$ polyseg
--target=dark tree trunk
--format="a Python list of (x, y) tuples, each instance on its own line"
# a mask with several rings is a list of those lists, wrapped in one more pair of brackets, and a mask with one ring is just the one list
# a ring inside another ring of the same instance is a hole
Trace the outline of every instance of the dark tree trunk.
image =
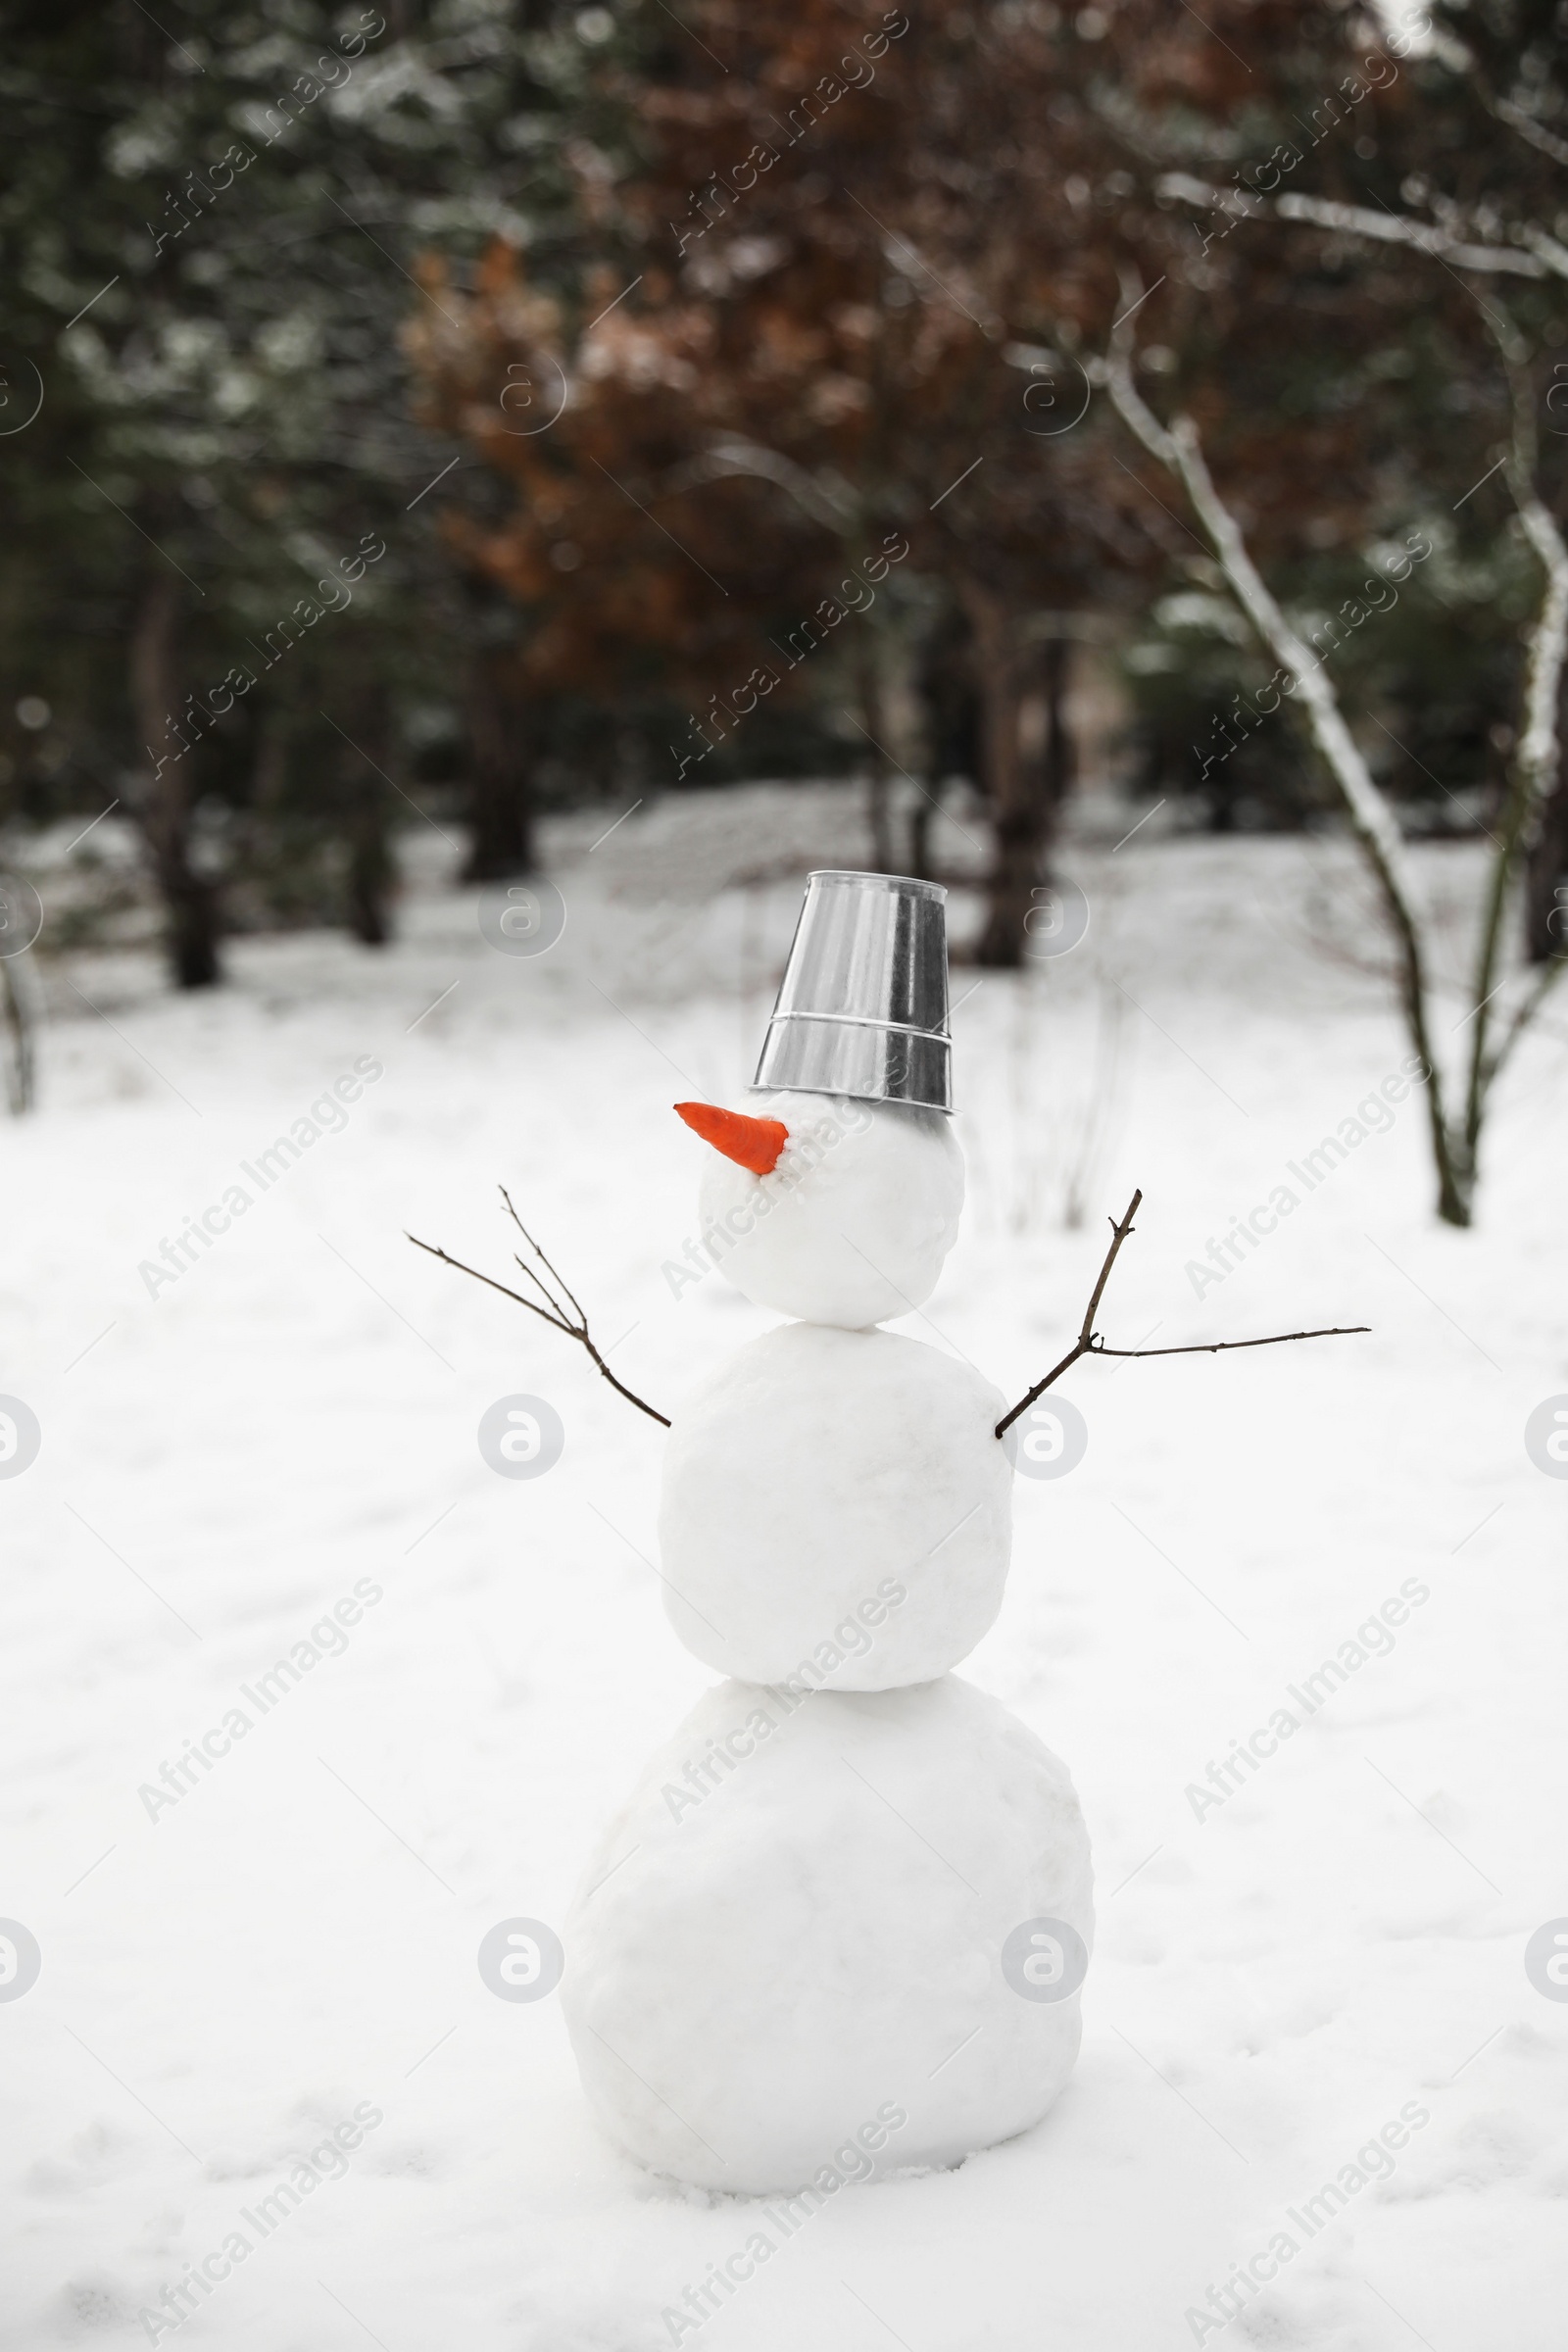
[(396, 880), (396, 869), (388, 839), (385, 803), (383, 795), (367, 791), (357, 795), (349, 813), (346, 887), (348, 928), (356, 939), (369, 947), (384, 947), (391, 937), (390, 906)]
[(535, 871), (531, 758), (524, 710), (509, 676), (513, 658), (507, 646), (484, 646), (475, 653), (469, 672), (467, 708), (470, 772), (470, 847), (463, 877), (469, 882), (500, 880)]
[(993, 860), (988, 882), (988, 911), (976, 952), (976, 961), (988, 968), (1018, 968), (1023, 961), (1027, 921), (1043, 877), (1042, 852), (1048, 829), (1040, 779), (1023, 758), (1020, 736), (1020, 679), (1014, 613), (993, 590), (966, 580), (962, 591), (974, 637), (974, 661), (980, 707), (980, 751), (982, 777), (992, 820)]
[(1063, 806), (1076, 780), (1076, 749), (1067, 723), (1066, 705), (1071, 669), (1071, 639), (1060, 636), (1046, 640), (1042, 669), (1042, 684), (1046, 706), (1046, 739), (1044, 744), (1041, 784), (1049, 814), (1050, 831), (1054, 834)]
[(924, 716), (926, 788), (912, 808), (909, 831), (909, 873), (918, 879), (932, 879), (931, 822), (940, 809), (947, 781), (956, 774), (977, 784), (980, 773), (978, 699), (974, 689), (971, 632), (961, 607), (954, 603), (945, 610), (923, 644), (915, 682)]
[(877, 645), (869, 629), (862, 632), (857, 655), (858, 691), (870, 759), (867, 807), (871, 870), (886, 873), (895, 871), (890, 809), (892, 767), (886, 748), (886, 721)]
[(7, 1097), (11, 1112), (21, 1115), (33, 1107), (36, 1091), (36, 1041), (38, 1021), (38, 991), (28, 949), (19, 949), (0, 957), (0, 993), (4, 996), (6, 1024), (12, 1038), (6, 1073)]
[(174, 984), (185, 989), (215, 985), (220, 980), (217, 889), (195, 871), (190, 855), (190, 816), (195, 798), (192, 753), (175, 730), (179, 694), (175, 642), (179, 593), (171, 575), (164, 570), (147, 575), (129, 646), (131, 700), (150, 768), (137, 812), (165, 912), (166, 951)]
[(973, 675), (972, 633), (961, 607), (955, 605), (947, 611), (925, 642), (918, 676), (918, 685), (925, 712), (930, 774), (935, 784), (956, 774), (978, 782), (980, 770), (978, 700)]
[(987, 917), (976, 952), (977, 962), (992, 968), (1019, 968), (1025, 957), (1030, 915), (1039, 909), (1039, 894), (1050, 879), (1050, 856), (1064, 800), (1074, 780), (1075, 757), (1065, 710), (1070, 664), (1070, 641), (1061, 635), (1046, 640), (1041, 679), (1046, 709), (1046, 737), (1037, 758), (1025, 758), (1021, 740), (1022, 665), (1016, 614), (1000, 596), (971, 582), (964, 589), (974, 634), (975, 663), (980, 692), (982, 763), (993, 825), (994, 852)]
[(1527, 956), (1534, 963), (1544, 963), (1568, 953), (1568, 678), (1567, 674), (1558, 707), (1558, 769), (1527, 857), (1525, 900)]
[(941, 796), (941, 780), (933, 778), (932, 782), (916, 801), (911, 808), (908, 831), (908, 859), (906, 871), (913, 879), (930, 880), (934, 878), (928, 870), (931, 862), (930, 830), (932, 816), (940, 811)]
[(398, 874), (389, 840), (390, 793), (388, 773), (395, 757), (384, 690), (367, 685), (351, 705), (352, 726), (340, 744), (342, 834), (346, 857), (343, 878), (345, 923), (352, 936), (368, 947), (384, 947), (392, 936), (391, 906)]

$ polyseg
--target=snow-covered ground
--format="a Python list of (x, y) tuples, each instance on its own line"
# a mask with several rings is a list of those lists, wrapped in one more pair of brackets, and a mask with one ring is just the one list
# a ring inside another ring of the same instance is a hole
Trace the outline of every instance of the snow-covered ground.
[[(0, 1487), (7, 1698), (1, 1910), (42, 1947), (38, 1983), (1, 2007), (8, 2347), (145, 2342), (139, 2312), (214, 2257), (183, 2341), (244, 2351), (639, 2352), (673, 2340), (663, 2316), (756, 2229), (755, 2209), (644, 2179), (595, 2134), (554, 1998), (498, 2000), (475, 1966), (484, 1933), (518, 1915), (558, 1924), (599, 1825), (711, 1677), (667, 1633), (651, 1560), (661, 1437), (542, 1324), (410, 1249), (405, 1228), (506, 1276), (501, 1180), (583, 1298), (623, 1378), (660, 1404), (767, 1319), (712, 1277), (671, 1295), (705, 1149), (669, 1115), (676, 1096), (740, 1097), (809, 864), (862, 861), (858, 807), (839, 792), (755, 790), (637, 813), (552, 829), (566, 933), (538, 959), (492, 953), (465, 894), (421, 862), (388, 954), (323, 935), (237, 943), (225, 991), (175, 1001), (141, 954), (81, 956), (54, 971), (40, 1110), (5, 1127), (0, 1387), (38, 1415), (39, 1458)], [(1526, 1048), (1494, 1119), (1479, 1231), (1439, 1228), (1415, 1099), (1311, 1191), (1290, 1174), (1405, 1056), (1382, 985), (1355, 961), (1359, 887), (1334, 843), (1162, 841), (1152, 824), (1124, 847), (1080, 841), (1067, 861), (1094, 907), (1088, 942), (1017, 982), (955, 969), (967, 1225), (929, 1311), (901, 1328), (970, 1357), (1013, 1395), (1062, 1350), (1132, 1186), (1148, 1196), (1101, 1323), (1123, 1346), (1367, 1322), (1373, 1335), (1238, 1355), (1079, 1366), (1064, 1387), (1090, 1423), (1088, 1457), (1061, 1482), (1018, 1481), (1014, 1569), (1001, 1621), (964, 1667), (1071, 1765), (1095, 1841), (1101, 1922), (1077, 2076), (1045, 2125), (948, 2173), (844, 2189), (685, 2342), (735, 2352), (1309, 2345), (1317, 2352), (1557, 2352), (1568, 2174), (1568, 2011), (1526, 1980), (1526, 1939), (1568, 1908), (1563, 1823), (1563, 1487), (1526, 1457), (1526, 1415), (1568, 1385), (1565, 1043), (1560, 1027)], [(519, 1391), (552, 1400), (567, 1431), (560, 1465), (531, 1482), (496, 1477), (475, 1444), (484, 1408)], [(241, 1171), (357, 1066), (380, 1071), (265, 1193)], [(1284, 1184), (1300, 1205), (1200, 1298), (1188, 1262)], [(155, 1297), (137, 1268), (237, 1184), (254, 1203)], [(1209, 1769), (1286, 1708), (1298, 1724), (1244, 1785), (1205, 1806)], [(141, 1791), (207, 1735), (214, 1760), (153, 1813)], [(1253, 2260), (1260, 2286), (1223, 2328), (1208, 2293)], [(1301, 1686), (1349, 1642), (1364, 1658), (1309, 1712)], [(1474, 869), (1453, 850), (1429, 854), (1433, 889), (1462, 903)], [(266, 2234), (246, 2218), (289, 2177), (316, 2183)]]

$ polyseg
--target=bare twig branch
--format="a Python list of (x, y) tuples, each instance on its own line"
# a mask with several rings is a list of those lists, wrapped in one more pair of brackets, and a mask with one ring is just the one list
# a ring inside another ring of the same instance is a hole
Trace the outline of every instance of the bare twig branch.
[(1195, 1352), (1210, 1353), (1331, 1336), (1353, 1336), (1369, 1333), (1372, 1327), (1329, 1327), (1241, 1341), (1192, 1344), (1167, 1348), (1123, 1350), (1095, 1342), (1085, 1352), (1114, 1357), (1137, 1358)]
[(1120, 1248), (1133, 1228), (1133, 1218), (1142, 1200), (1142, 1191), (1136, 1190), (1122, 1220), (1112, 1228), (1112, 1241), (1085, 1312), (1079, 1337), (1086, 1349), (1091, 1343), (1094, 1321)]
[(1090, 1298), (1075, 1344), (1068, 1353), (998, 1422), (994, 1434), (998, 1440), (1072, 1364), (1089, 1355), (1135, 1359), (1194, 1352), (1207, 1353), (1333, 1336), (1351, 1336), (1369, 1331), (1370, 1327), (1332, 1327), (1241, 1341), (1191, 1344), (1170, 1348), (1122, 1349), (1107, 1346), (1094, 1330), (1094, 1321), (1118, 1253), (1133, 1227), (1133, 1219), (1144, 1196), (1136, 1190), (1123, 1218), (1112, 1226), (1112, 1240)]
[(572, 1327), (534, 1302), (480, 1272), (452, 1257), (441, 1248), (428, 1244), (406, 1232), (406, 1237), (416, 1247), (439, 1259), (444, 1263), (467, 1274), (521, 1305), (558, 1329), (571, 1333)]
[(1119, 1250), (1132, 1228), (1132, 1220), (1143, 1198), (1141, 1190), (1136, 1190), (1122, 1220), (1113, 1226), (1111, 1243), (1093, 1292), (1073, 1349), (1020, 1399), (997, 1425), (995, 1435), (1000, 1440), (1006, 1430), (1058, 1377), (1092, 1348), (1094, 1319)]
[[(549, 1323), (552, 1327), (578, 1341), (607, 1382), (629, 1402), (666, 1429), (671, 1426), (669, 1420), (619, 1381), (608, 1365), (591, 1337), (586, 1315), (565, 1284), (524, 1229), (503, 1188), (503, 1197), (514, 1221), (574, 1308), (577, 1320), (571, 1320), (563, 1309), (555, 1313), (449, 1254), (443, 1250), (407, 1233), (406, 1238), (428, 1254), (495, 1290)], [(522, 1273), (535, 1284), (553, 1308), (560, 1305), (545, 1286), (521, 1260), (516, 1260)]]
[(505, 1187), (500, 1186), (499, 1191), (508, 1214), (535, 1255), (564, 1295), (566, 1305), (555, 1299), (536, 1274), (520, 1260), (515, 1260), (564, 1317), (567, 1315), (567, 1307), (573, 1310), (579, 1322), (585, 1323), (586, 1319), (580, 1303), (535, 1240), (523, 1225)]

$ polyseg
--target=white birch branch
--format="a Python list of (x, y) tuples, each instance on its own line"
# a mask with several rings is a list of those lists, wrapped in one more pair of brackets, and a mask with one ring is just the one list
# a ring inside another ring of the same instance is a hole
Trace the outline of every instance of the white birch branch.
[(1497, 244), (1469, 242), (1437, 225), (1367, 208), (1293, 192), (1277, 196), (1221, 189), (1182, 172), (1162, 174), (1157, 192), (1231, 219), (1272, 219), (1307, 223), (1379, 242), (1401, 245), (1452, 266), (1488, 273), (1509, 273), (1538, 280), (1551, 274), (1568, 278), (1568, 250), (1535, 224), (1522, 225), (1517, 232), (1528, 250)]
[[(1291, 678), (1314, 738), (1378, 882), (1401, 954), (1401, 994), (1411, 1037), (1427, 1070), (1429, 1115), (1441, 1180), (1447, 1186), (1449, 1136), (1445, 1113), (1442, 1076), (1433, 1057), (1427, 1018), (1429, 988), (1416, 894), (1398, 824), (1344, 719), (1334, 688), (1264, 582), (1209, 472), (1196, 425), (1184, 415), (1163, 425), (1137, 390), (1131, 365), (1134, 330), (1114, 330), (1106, 355), (1088, 364), (1091, 380), (1102, 384), (1134, 436), (1181, 484), (1238, 604), (1261, 642)], [(1125, 316), (1140, 296), (1140, 286), (1128, 279), (1121, 290)]]
[(1547, 129), (1516, 102), (1503, 98), (1492, 98), (1483, 93), (1483, 102), (1494, 115), (1540, 151), (1560, 164), (1568, 164), (1568, 143)]
[(1409, 906), (1414, 903), (1400, 830), (1388, 803), (1374, 781), (1339, 709), (1337, 698), (1316, 658), (1291, 625), (1254, 565), (1236, 521), (1220, 498), (1206, 465), (1196, 426), (1188, 416), (1180, 416), (1166, 429), (1136, 389), (1126, 349), (1113, 346), (1103, 362), (1091, 363), (1089, 371), (1102, 382), (1118, 412), (1143, 446), (1178, 478), (1206, 533), (1233, 594), (1262, 643), (1293, 678), (1320, 749), (1333, 773), (1352, 820), (1376, 859), (1387, 891)]

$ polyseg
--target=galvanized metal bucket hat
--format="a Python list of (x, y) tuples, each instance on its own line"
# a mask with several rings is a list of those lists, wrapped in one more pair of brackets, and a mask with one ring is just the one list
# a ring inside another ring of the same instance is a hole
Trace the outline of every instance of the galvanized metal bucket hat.
[(811, 874), (754, 1082), (754, 1091), (794, 1091), (918, 1105), (948, 1113), (953, 1110), (944, 887), (918, 879), (826, 869)]

